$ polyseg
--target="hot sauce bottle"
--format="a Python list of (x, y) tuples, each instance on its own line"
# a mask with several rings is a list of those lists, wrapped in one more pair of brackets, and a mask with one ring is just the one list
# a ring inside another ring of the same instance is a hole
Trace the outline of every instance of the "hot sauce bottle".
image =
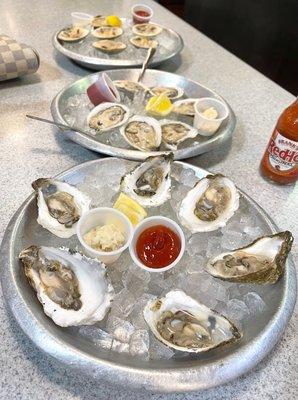
[(295, 102), (283, 111), (278, 120), (260, 164), (260, 171), (263, 176), (280, 184), (288, 184), (295, 183), (298, 178), (298, 97)]

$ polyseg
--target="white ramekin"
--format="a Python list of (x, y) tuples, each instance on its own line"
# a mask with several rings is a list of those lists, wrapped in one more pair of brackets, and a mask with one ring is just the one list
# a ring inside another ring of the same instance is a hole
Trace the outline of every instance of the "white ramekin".
[[(134, 232), (132, 240), (129, 246), (130, 255), (134, 263), (141, 268), (145, 270), (153, 273), (166, 271), (172, 268), (179, 263), (184, 253), (185, 249), (185, 238), (182, 230), (178, 224), (174, 221), (166, 217), (162, 216), (153, 216), (144, 219), (136, 226)], [(162, 268), (151, 268), (144, 265), (137, 255), (136, 248), (137, 239), (144, 230), (148, 228), (157, 225), (162, 225), (170, 229), (175, 232), (178, 236), (180, 240), (181, 244), (181, 249), (179, 254), (177, 258), (170, 264)]]
[[(148, 23), (151, 19), (153, 16), (153, 10), (149, 6), (142, 4), (135, 4), (131, 9), (132, 16), (135, 23)], [(149, 16), (143, 17), (145, 16), (140, 16), (136, 14), (136, 11), (145, 11), (149, 13)]]
[[(83, 248), (84, 253), (92, 258), (96, 258), (106, 264), (110, 264), (116, 261), (122, 253), (130, 244), (133, 234), (133, 227), (129, 219), (122, 213), (114, 208), (104, 207), (92, 209), (82, 215), (77, 225), (77, 237)], [(107, 224), (115, 224), (120, 228), (125, 237), (125, 242), (123, 246), (117, 250), (108, 252), (98, 251), (86, 244), (84, 240), (83, 236), (93, 228)]]
[(75, 26), (82, 27), (86, 27), (90, 24), (93, 17), (90, 15), (85, 13), (79, 12), (72, 12), (71, 15), (72, 21), (72, 25)]
[[(210, 98), (204, 97), (206, 98), (201, 98), (196, 101), (194, 105), (195, 112), (194, 121), (194, 126), (199, 130), (199, 135), (206, 136), (210, 136), (214, 134), (219, 128), (222, 123), (229, 115), (229, 111), (227, 105), (221, 101), (214, 98)], [(214, 107), (218, 113), (218, 118), (214, 119), (210, 119), (205, 117), (202, 113), (210, 107)]]

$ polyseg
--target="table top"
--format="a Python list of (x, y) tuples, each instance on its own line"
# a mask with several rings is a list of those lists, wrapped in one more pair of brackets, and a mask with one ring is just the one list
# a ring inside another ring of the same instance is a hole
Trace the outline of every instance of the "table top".
[[(52, 0), (48, 2), (37, 0), (1, 0), (0, 8), (1, 32), (36, 48), (41, 56), (41, 65), (38, 73), (19, 80), (0, 83), (0, 169), (1, 200), (0, 205), (0, 240), (10, 219), (21, 203), (31, 192), (31, 182), (38, 177), (54, 175), (73, 166), (100, 156), (66, 139), (53, 128), (25, 118), (26, 113), (50, 118), (50, 103), (55, 94), (66, 85), (90, 73), (55, 52), (51, 44), (51, 35), (64, 25), (71, 11), (83, 11), (93, 14), (114, 13), (125, 16), (135, 1), (127, 0), (88, 0)], [(220, 93), (230, 103), (236, 114), (238, 122), (233, 140), (222, 147), (204, 155), (188, 160), (193, 164), (228, 176), (263, 207), (283, 230), (288, 229), (297, 237), (298, 186), (281, 187), (266, 182), (259, 176), (258, 165), (275, 123), (282, 110), (293, 100), (293, 96), (156, 3), (150, 0), (145, 2), (153, 7), (156, 21), (177, 30), (185, 40), (185, 47), (180, 56), (164, 64), (160, 68), (196, 80)], [(21, 331), (4, 305), (0, 289), (0, 399), (57, 399), (61, 400), (78, 399), (159, 399), (215, 400), (220, 399), (293, 399), (298, 397), (297, 374), (298, 347), (295, 332), (298, 328), (297, 311), (292, 318), (281, 341), (266, 359), (245, 376), (223, 386), (200, 393), (169, 395), (152, 395), (148, 393), (132, 393), (123, 389), (93, 382), (66, 369), (40, 352)], [(293, 251), (294, 258), (297, 264), (298, 253), (296, 244)]]

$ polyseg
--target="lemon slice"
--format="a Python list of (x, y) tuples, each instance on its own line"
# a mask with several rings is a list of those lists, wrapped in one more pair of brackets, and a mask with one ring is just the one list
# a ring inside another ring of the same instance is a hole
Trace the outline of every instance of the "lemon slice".
[(115, 15), (111, 15), (106, 17), (106, 21), (107, 25), (114, 27), (120, 27), (122, 26), (122, 22), (120, 18), (119, 17)]
[(163, 93), (159, 95), (151, 97), (148, 102), (145, 108), (148, 113), (160, 116), (165, 116), (169, 114), (172, 110), (173, 106), (169, 98)]
[(132, 199), (124, 193), (120, 193), (120, 194), (114, 205), (114, 208), (120, 211), (126, 215), (134, 226), (136, 225), (147, 216), (147, 213), (145, 209), (136, 201)]

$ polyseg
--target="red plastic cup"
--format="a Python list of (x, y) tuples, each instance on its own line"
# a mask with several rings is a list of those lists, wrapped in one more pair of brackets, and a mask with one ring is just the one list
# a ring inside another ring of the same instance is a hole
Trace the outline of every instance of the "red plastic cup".
[(153, 15), (153, 11), (149, 6), (141, 4), (136, 4), (138, 5), (134, 5), (131, 10), (133, 19), (133, 22), (137, 24), (142, 23), (148, 23), (152, 17)]
[(119, 93), (116, 87), (113, 82), (106, 73), (103, 72), (99, 77), (97, 81), (88, 87), (87, 94), (91, 102), (96, 106), (104, 102), (120, 102), (121, 98)]

